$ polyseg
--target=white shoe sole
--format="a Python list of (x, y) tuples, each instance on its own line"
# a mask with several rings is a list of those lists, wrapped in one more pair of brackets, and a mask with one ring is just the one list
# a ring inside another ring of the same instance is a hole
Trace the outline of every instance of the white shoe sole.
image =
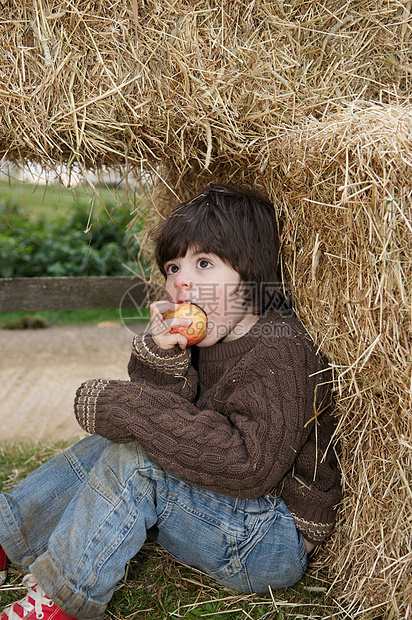
[(0, 570), (0, 586), (4, 584), (7, 578), (7, 576), (8, 572), (6, 568), (5, 570)]

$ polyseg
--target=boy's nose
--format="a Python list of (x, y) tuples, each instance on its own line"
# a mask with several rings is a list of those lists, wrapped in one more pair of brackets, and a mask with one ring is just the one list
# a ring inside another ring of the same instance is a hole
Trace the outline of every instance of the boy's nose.
[(177, 275), (177, 276), (174, 281), (175, 287), (178, 288), (190, 288), (192, 287), (192, 283), (190, 279), (189, 274), (182, 271)]

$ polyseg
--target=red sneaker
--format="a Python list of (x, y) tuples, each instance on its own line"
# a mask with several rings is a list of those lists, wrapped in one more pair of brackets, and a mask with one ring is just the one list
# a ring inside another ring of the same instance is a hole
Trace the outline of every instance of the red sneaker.
[(55, 605), (51, 599), (47, 596), (41, 586), (35, 583), (33, 578), (30, 574), (23, 577), (23, 586), (28, 587), (29, 591), (25, 597), (4, 609), (0, 616), (0, 620), (77, 620), (68, 615)]
[(3, 549), (0, 544), (0, 586), (3, 585), (6, 580), (7, 576), (8, 559)]

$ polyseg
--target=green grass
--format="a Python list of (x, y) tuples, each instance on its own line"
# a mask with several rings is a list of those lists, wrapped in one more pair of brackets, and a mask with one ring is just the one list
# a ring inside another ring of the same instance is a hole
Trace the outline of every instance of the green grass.
[(98, 188), (98, 196), (94, 195), (88, 186), (83, 185), (69, 189), (58, 183), (43, 185), (14, 181), (0, 180), (0, 205), (4, 205), (2, 218), (7, 218), (7, 211), (13, 213), (16, 207), (21, 205), (30, 219), (46, 218), (49, 222), (68, 217), (76, 202), (81, 201), (86, 203), (95, 204), (95, 216), (102, 211), (102, 202), (116, 202), (121, 207), (123, 200), (127, 198), (122, 190), (114, 190), (106, 188)]
[(70, 212), (77, 198), (76, 191), (67, 190), (64, 186), (40, 185), (18, 182), (9, 182), (5, 180), (0, 180), (0, 204), (4, 205), (4, 212), (6, 216), (8, 210), (13, 211), (16, 205), (23, 206), (28, 217), (46, 217), (52, 219), (59, 217), (66, 217)]
[[(107, 611), (107, 617), (113, 620), (150, 620), (179, 619), (196, 620), (200, 618), (212, 620), (270, 620), (334, 618), (343, 620), (350, 617), (328, 593), (329, 585), (319, 568), (311, 568), (298, 585), (266, 595), (246, 595), (238, 594), (220, 585), (199, 571), (186, 566), (170, 557), (164, 550), (154, 543), (146, 543), (138, 554), (128, 565), (125, 578), (118, 585)], [(69, 445), (64, 442), (57, 442), (47, 446), (38, 446), (10, 443), (0, 445), (0, 491), (10, 491), (16, 483), (50, 458)], [(12, 565), (7, 583), (0, 589), (1, 608), (21, 598), (26, 593), (21, 587), (22, 573)]]
[(36, 328), (51, 326), (55, 326), (96, 324), (105, 321), (120, 323), (123, 319), (129, 322), (131, 316), (137, 320), (148, 320), (150, 316), (150, 310), (143, 308), (139, 311), (139, 315), (136, 319), (136, 310), (122, 309), (122, 315), (120, 315), (119, 308), (115, 309), (78, 310), (68, 311), (17, 312), (8, 312), (0, 313), (0, 329), (13, 329)]
[(6, 329), (17, 329), (31, 326), (36, 327), (35, 323), (38, 323), (37, 327), (53, 325), (61, 326), (66, 325), (76, 325), (97, 323), (103, 321), (107, 321), (120, 322), (119, 309), (103, 309), (101, 310), (67, 311), (20, 312), (10, 312), (0, 313), (0, 327)]

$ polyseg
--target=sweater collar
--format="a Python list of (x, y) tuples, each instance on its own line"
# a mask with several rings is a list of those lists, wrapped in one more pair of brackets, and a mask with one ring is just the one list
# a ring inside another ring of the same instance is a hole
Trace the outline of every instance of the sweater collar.
[(245, 335), (233, 341), (217, 343), (212, 346), (203, 348), (198, 346), (199, 354), (199, 361), (203, 363), (222, 361), (239, 356), (253, 349), (261, 339), (262, 334), (264, 334), (263, 326), (267, 324), (278, 322), (281, 316), (277, 311), (270, 311), (260, 318)]

